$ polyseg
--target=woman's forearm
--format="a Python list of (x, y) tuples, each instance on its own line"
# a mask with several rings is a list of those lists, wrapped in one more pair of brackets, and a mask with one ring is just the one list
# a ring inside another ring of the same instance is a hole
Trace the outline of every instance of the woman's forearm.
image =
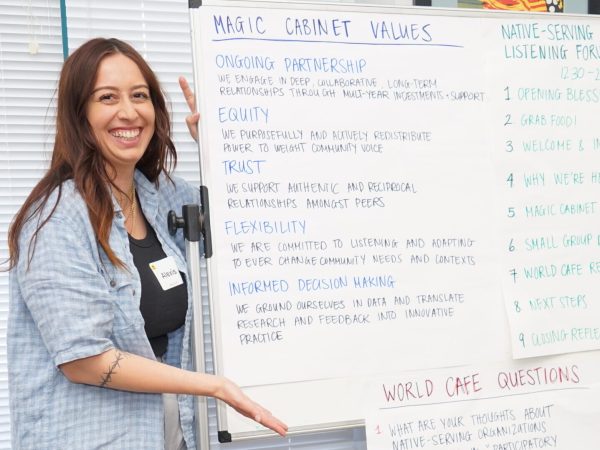
[(183, 370), (163, 363), (116, 349), (111, 349), (101, 354), (69, 362), (60, 366), (61, 371), (72, 382), (91, 385), (120, 390), (151, 393), (167, 393), (217, 396), (223, 378), (212, 375)]

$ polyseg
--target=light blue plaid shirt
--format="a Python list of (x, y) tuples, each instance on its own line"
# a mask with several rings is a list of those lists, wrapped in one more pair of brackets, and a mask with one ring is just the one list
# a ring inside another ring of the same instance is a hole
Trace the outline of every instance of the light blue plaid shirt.
[[(114, 347), (124, 351), (155, 359), (144, 330), (144, 324), (139, 307), (141, 286), (139, 276), (133, 262), (122, 212), (114, 199), (115, 214), (110, 235), (110, 247), (131, 271), (119, 269), (112, 265), (98, 243), (89, 220), (86, 205), (70, 181), (63, 183), (62, 195), (58, 207), (47, 224), (40, 231), (31, 264), (28, 269), (29, 244), (38, 219), (27, 222), (18, 240), (21, 251), (18, 264), (10, 273), (10, 304), (7, 335), (12, 441), (14, 450), (72, 450), (103, 449), (126, 450), (164, 450), (162, 395), (126, 392), (72, 383), (57, 368), (60, 364), (99, 354)], [(181, 231), (173, 238), (167, 231), (167, 214), (171, 209), (180, 214), (182, 204), (199, 203), (198, 190), (174, 177), (175, 186), (162, 177), (159, 190), (140, 173), (136, 172), (136, 187), (142, 209), (168, 256), (174, 257), (181, 272), (187, 274), (184, 240)], [(191, 369), (190, 335), (192, 310), (190, 301), (184, 327), (170, 334), (166, 363)], [(193, 397), (179, 395), (180, 417), (185, 439), (189, 449), (195, 448), (193, 420)], [(56, 191), (47, 203), (50, 207), (55, 204)], [(188, 281), (188, 298), (192, 299), (191, 289)]]

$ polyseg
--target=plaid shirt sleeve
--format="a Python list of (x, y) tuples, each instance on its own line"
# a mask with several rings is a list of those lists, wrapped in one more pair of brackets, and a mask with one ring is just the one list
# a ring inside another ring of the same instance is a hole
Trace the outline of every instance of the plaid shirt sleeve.
[[(23, 299), (41, 334), (42, 338), (53, 361), (56, 366), (74, 360), (99, 354), (114, 346), (110, 339), (113, 319), (113, 300), (109, 293), (105, 278), (99, 274), (100, 269), (94, 257), (95, 249), (90, 248), (92, 243), (81, 234), (80, 227), (75, 227), (72, 219), (55, 213), (41, 229), (38, 234), (34, 253), (30, 263), (27, 254), (20, 258), (17, 269), (17, 275)], [(22, 242), (31, 242), (34, 222), (21, 235)], [(27, 250), (28, 244), (21, 247)]]

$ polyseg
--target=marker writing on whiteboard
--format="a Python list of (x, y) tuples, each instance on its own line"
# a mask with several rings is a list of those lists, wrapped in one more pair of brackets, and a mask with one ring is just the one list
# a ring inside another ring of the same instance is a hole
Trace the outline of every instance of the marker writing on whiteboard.
[(269, 109), (258, 106), (254, 106), (250, 107), (219, 107), (218, 110), (219, 123), (232, 122), (261, 122), (268, 123), (269, 115)]

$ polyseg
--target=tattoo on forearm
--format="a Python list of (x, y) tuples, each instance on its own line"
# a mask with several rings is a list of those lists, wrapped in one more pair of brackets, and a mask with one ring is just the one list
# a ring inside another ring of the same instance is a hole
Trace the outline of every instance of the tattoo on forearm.
[(120, 362), (125, 358), (125, 354), (119, 351), (116, 351), (115, 359), (109, 366), (108, 370), (102, 374), (101, 380), (100, 387), (105, 387), (111, 382), (112, 376), (116, 373), (116, 369), (120, 367)]

